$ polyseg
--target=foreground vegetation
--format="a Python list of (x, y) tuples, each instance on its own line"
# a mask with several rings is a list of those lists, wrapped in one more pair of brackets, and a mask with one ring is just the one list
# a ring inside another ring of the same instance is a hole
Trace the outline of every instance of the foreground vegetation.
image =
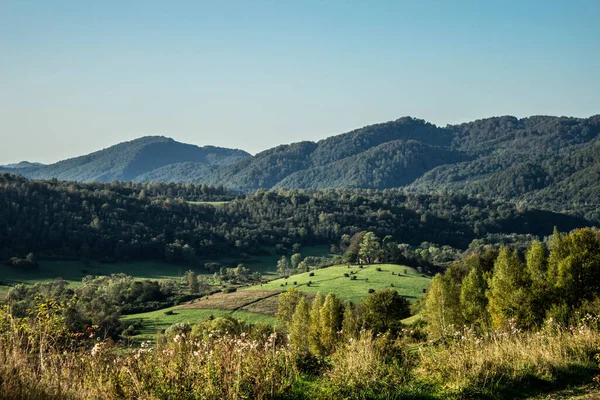
[[(304, 353), (295, 339), (288, 341), (284, 334), (273, 332), (262, 325), (252, 326), (224, 318), (216, 318), (192, 327), (181, 324), (172, 326), (153, 347), (145, 343), (124, 353), (119, 346), (108, 341), (79, 340), (66, 332), (59, 303), (39, 303), (34, 313), (26, 319), (15, 319), (4, 309), (0, 314), (0, 397), (8, 399), (116, 399), (133, 398), (156, 399), (283, 399), (312, 399), (463, 398), (467, 397), (512, 398), (562, 387), (568, 383), (578, 384), (590, 381), (598, 371), (594, 355), (600, 350), (600, 337), (596, 320), (588, 319), (576, 326), (564, 327), (550, 322), (537, 332), (495, 331), (483, 336), (468, 332), (444, 342), (419, 344), (413, 331), (401, 331), (397, 336), (390, 333), (375, 335), (368, 331), (360, 331), (352, 335), (341, 332), (335, 334), (333, 345), (320, 356)], [(318, 324), (321, 344), (325, 344), (327, 322)]]

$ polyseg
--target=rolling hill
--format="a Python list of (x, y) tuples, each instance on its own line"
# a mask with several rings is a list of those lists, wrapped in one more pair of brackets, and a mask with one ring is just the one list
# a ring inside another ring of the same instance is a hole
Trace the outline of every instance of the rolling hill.
[(277, 146), (252, 156), (243, 151), (206, 146), (202, 147), (180, 143), (164, 137), (147, 137), (117, 145), (95, 153), (45, 166), (25, 164), (26, 168), (11, 167), (9, 171), (32, 178), (89, 181), (185, 182), (221, 185), (238, 192), (277, 188), (297, 189), (346, 188), (381, 189), (401, 187), (420, 193), (439, 191), (480, 196), (533, 205), (541, 209), (575, 214), (600, 222), (600, 192), (597, 181), (600, 168), (600, 114), (587, 118), (536, 116), (520, 119), (510, 116), (494, 117), (461, 124), (438, 127), (425, 121), (409, 117), (365, 127), (316, 142), (307, 141)]
[(18, 163), (4, 165), (0, 165), (0, 168), (5, 169), (17, 169), (34, 168), (44, 166), (44, 164), (35, 162), (22, 161)]
[[(127, 142), (121, 143), (106, 149), (83, 156), (61, 161), (51, 165), (22, 168), (13, 168), (8, 172), (17, 173), (29, 178), (44, 179), (56, 178), (60, 180), (108, 182), (116, 180), (123, 181), (134, 181), (147, 174), (159, 181), (180, 181), (173, 172), (166, 177), (163, 171), (166, 166), (187, 163), (207, 170), (238, 161), (249, 156), (245, 151), (228, 149), (211, 146), (200, 147), (193, 145), (180, 143), (169, 138), (158, 136), (150, 136)], [(154, 170), (159, 170), (153, 175)]]

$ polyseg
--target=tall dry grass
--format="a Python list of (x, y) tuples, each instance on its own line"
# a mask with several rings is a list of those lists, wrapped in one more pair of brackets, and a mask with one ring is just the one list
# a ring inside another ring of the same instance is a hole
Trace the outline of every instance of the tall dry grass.
[(420, 359), (415, 373), (418, 378), (439, 388), (444, 393), (451, 394), (470, 393), (497, 393), (508, 387), (529, 387), (545, 383), (550, 385), (572, 373), (580, 374), (583, 369), (591, 370), (595, 367), (594, 357), (600, 350), (600, 334), (595, 327), (597, 317), (584, 319), (578, 327), (566, 328), (550, 322), (539, 332), (522, 332), (516, 329), (510, 329), (483, 336), (467, 331), (457, 333), (454, 339), (446, 344), (421, 347), (419, 351)]
[(109, 342), (97, 341), (94, 346), (79, 346), (69, 341), (56, 316), (39, 314), (33, 319), (19, 321), (0, 311), (0, 399), (251, 399), (310, 398), (331, 399), (422, 398), (430, 394), (432, 398), (462, 397), (484, 394), (499, 397), (505, 388), (516, 385), (530, 388), (533, 381), (556, 382), (578, 367), (592, 368), (594, 355), (600, 351), (600, 336), (596, 321), (584, 318), (578, 327), (566, 328), (550, 323), (537, 333), (512, 330), (481, 336), (468, 331), (460, 332), (451, 342), (421, 346), (363, 332), (359, 338), (341, 343), (333, 354), (324, 361), (326, 368), (311, 376), (301, 375), (296, 366), (297, 354), (274, 336), (258, 340), (244, 335), (213, 335), (199, 340), (181, 332), (165, 338), (154, 346), (144, 342), (141, 347), (127, 351)]

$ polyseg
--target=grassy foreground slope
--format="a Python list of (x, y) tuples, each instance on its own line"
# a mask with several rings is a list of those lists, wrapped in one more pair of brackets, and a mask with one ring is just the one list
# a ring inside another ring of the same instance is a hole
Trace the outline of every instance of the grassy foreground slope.
[(415, 269), (404, 266), (389, 264), (374, 264), (372, 265), (365, 265), (361, 268), (356, 265), (344, 265), (334, 266), (275, 280), (265, 284), (250, 287), (244, 290), (286, 290), (291, 287), (295, 287), (304, 292), (313, 293), (335, 293), (342, 299), (357, 302), (364, 300), (369, 295), (369, 289), (377, 290), (394, 289), (413, 302), (423, 295), (423, 290), (428, 288), (431, 280), (428, 276), (418, 273)]

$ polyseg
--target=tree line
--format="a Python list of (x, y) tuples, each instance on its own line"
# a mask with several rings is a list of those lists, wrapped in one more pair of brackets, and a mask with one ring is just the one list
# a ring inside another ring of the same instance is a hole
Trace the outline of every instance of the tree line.
[(479, 254), (475, 253), (456, 263), (443, 273), (435, 276), (422, 305), (424, 316), (431, 334), (435, 337), (446, 338), (465, 328), (482, 332), (507, 329), (538, 329), (549, 320), (567, 326), (584, 318), (586, 314), (597, 315), (600, 310), (600, 231), (586, 228), (561, 235), (557, 229), (552, 236), (545, 241), (533, 241), (523, 255), (516, 250), (505, 247)]
[(35, 253), (38, 257), (73, 258), (86, 258), (104, 261), (155, 259), (188, 264), (200, 259), (228, 255), (235, 258), (264, 253), (266, 248), (280, 247), (292, 252), (294, 245), (338, 244), (341, 236), (350, 238), (358, 232), (369, 231), (382, 238), (389, 236), (399, 243), (417, 246), (425, 242), (465, 249), (475, 240), (506, 240), (515, 235), (548, 235), (556, 225), (563, 231), (587, 225), (586, 221), (570, 216), (525, 208), (501, 202), (461, 195), (437, 194), (425, 195), (396, 190), (361, 190), (355, 189), (258, 191), (241, 196), (217, 207), (189, 202), (209, 187), (180, 184), (141, 184), (114, 182), (107, 184), (28, 180), (14, 175), (2, 174), (0, 178), (0, 258), (7, 260), (11, 257), (25, 258), (28, 253)]

